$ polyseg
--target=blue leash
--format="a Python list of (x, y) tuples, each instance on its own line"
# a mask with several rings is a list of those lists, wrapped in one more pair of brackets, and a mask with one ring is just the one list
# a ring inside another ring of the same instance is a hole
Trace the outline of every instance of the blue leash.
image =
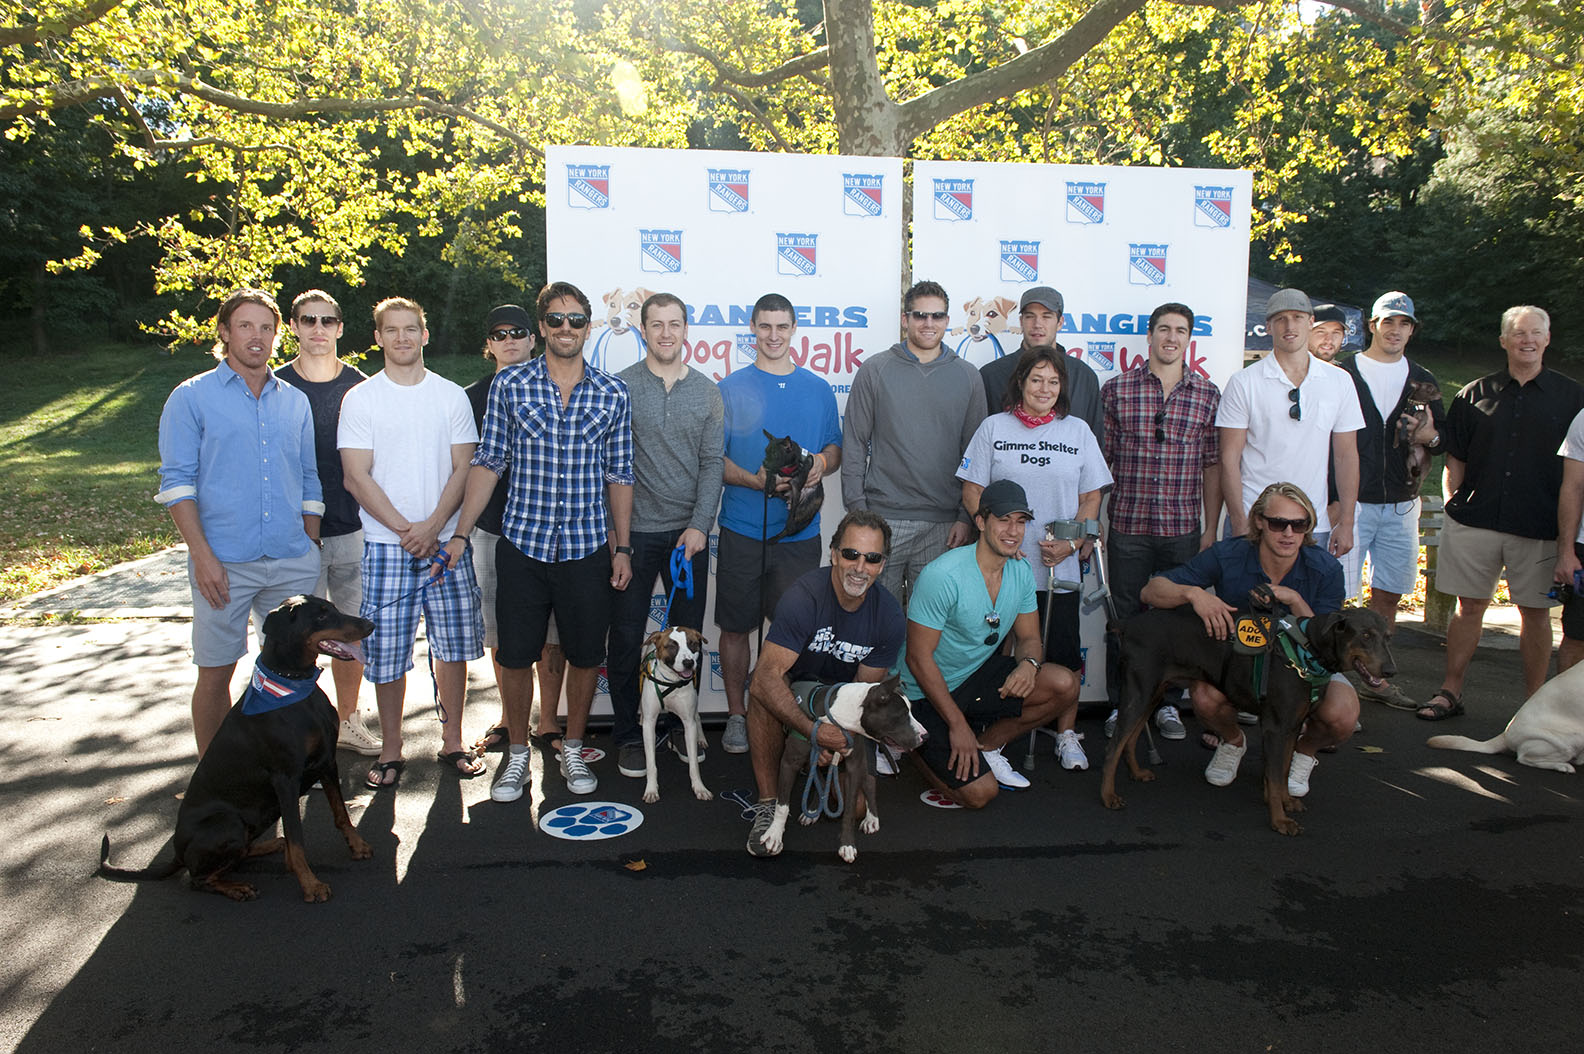
[(668, 628), (672, 605), (679, 588), (683, 589), (686, 597), (691, 600), (694, 596), (694, 584), (691, 560), (687, 558), (684, 547), (680, 544), (673, 549), (670, 558), (670, 570), (673, 584), (668, 597), (662, 630)]
[[(845, 808), (844, 797), (838, 777), (839, 755), (833, 758), (824, 777), (820, 776), (819, 758), (821, 750), (817, 741), (817, 735), (820, 724), (828, 724), (840, 730), (846, 742), (846, 749), (852, 750), (852, 739), (850, 734), (825, 716), (816, 719), (809, 735), (810, 750), (809, 771), (804, 788), (802, 802), (802, 816), (812, 822), (822, 816), (833, 819), (840, 817)], [(834, 792), (835, 805), (830, 804)]]

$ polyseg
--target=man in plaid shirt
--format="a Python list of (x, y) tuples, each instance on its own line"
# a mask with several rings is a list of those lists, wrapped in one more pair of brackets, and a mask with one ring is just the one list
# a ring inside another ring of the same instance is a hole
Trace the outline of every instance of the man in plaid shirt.
[[(1107, 543), (1109, 582), (1119, 620), (1130, 618), (1141, 610), (1140, 593), (1151, 575), (1179, 566), (1213, 543), (1222, 505), (1218, 436), (1215, 421), (1221, 395), (1213, 382), (1184, 367), (1196, 317), (1186, 305), (1168, 302), (1156, 308), (1148, 320), (1148, 361), (1104, 383), (1101, 393), (1104, 426), (1103, 451), (1114, 478)], [(1155, 718), (1165, 738), (1180, 739), (1187, 735), (1175, 707), (1166, 705)], [(1116, 666), (1117, 647), (1110, 646), (1107, 684), (1115, 706), (1120, 679)], [(1107, 723), (1108, 736), (1116, 718), (1115, 710)]]
[(572, 794), (592, 794), (598, 783), (582, 756), (582, 742), (606, 642), (612, 604), (611, 589), (625, 589), (632, 577), (630, 531), (634, 481), (630, 399), (624, 381), (584, 362), (583, 349), (591, 316), (590, 301), (577, 287), (557, 281), (542, 289), (535, 307), (547, 354), (500, 371), (492, 387), (457, 529), (445, 547), (453, 558), (466, 550), (469, 534), (501, 475), (510, 467), (509, 493), (496, 554), (498, 653), (511, 744), (491, 796), (496, 801), (518, 800), (528, 768), (527, 740), (533, 695), (532, 666), (543, 649), (550, 615), (554, 612), (567, 664), (567, 719), (560, 769)]

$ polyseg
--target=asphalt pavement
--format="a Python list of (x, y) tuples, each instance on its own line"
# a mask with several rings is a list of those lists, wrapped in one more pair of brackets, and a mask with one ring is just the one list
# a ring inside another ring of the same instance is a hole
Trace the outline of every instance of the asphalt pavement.
[[(594, 765), (606, 814), (571, 819), (625, 834), (598, 840), (553, 839), (535, 825), (589, 801), (568, 796), (551, 762), (537, 760), (532, 793), (512, 805), (489, 801), (489, 777), (464, 782), (432, 762), (440, 734), (421, 664), (408, 692), (406, 777), (394, 794), (362, 790), (366, 760), (342, 751), (341, 780), (374, 859), (352, 862), (319, 797), (305, 799), (308, 857), (335, 893), (328, 904), (305, 904), (277, 856), (242, 868), (261, 896), (242, 905), (188, 889), (185, 880), (116, 884), (95, 876), (100, 837), (108, 831), (118, 863), (139, 865), (164, 854), (192, 763), (184, 556), (168, 552), (26, 601), (0, 627), (7, 704), (0, 713), (0, 891), (0, 1050), (57, 1051), (560, 1050), (564, 1051), (1061, 1050), (1445, 1050), (1564, 1048), (1576, 1042), (1584, 909), (1580, 778), (1521, 767), (1511, 758), (1428, 750), (1431, 732), (1495, 735), (1522, 699), (1518, 654), (1497, 628), (1471, 669), (1467, 717), (1433, 727), (1410, 714), (1365, 704), (1363, 732), (1317, 767), (1300, 837), (1271, 833), (1261, 804), (1257, 745), (1231, 788), (1209, 787), (1197, 739), (1159, 743), (1165, 761), (1154, 784), (1123, 786), (1128, 808), (1112, 813), (1099, 804), (1100, 715), (1082, 719), (1091, 770), (1064, 772), (1043, 738), (1028, 791), (1004, 794), (981, 814), (931, 808), (913, 771), (880, 783), (881, 826), (850, 866), (836, 858), (836, 825), (793, 826), (780, 858), (750, 858), (740, 800), (752, 787), (747, 758), (712, 747), (702, 769), (715, 800), (695, 801), (678, 758), (661, 757), (661, 801), (648, 806), (608, 756)], [(1422, 699), (1440, 680), (1440, 639), (1406, 624), (1393, 642), (1404, 689)], [(473, 739), (499, 712), (487, 662), (472, 669), (464, 729)], [(110, 621), (26, 621), (44, 610)]]

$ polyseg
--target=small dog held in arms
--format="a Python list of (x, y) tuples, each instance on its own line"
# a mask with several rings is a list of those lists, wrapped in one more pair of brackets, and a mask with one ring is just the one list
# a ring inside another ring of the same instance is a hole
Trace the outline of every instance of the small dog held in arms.
[[(912, 715), (911, 707), (900, 687), (900, 678), (894, 675), (883, 682), (817, 686), (809, 692), (808, 706), (851, 736), (863, 737), (904, 752), (916, 749), (926, 736), (925, 730)], [(837, 769), (843, 803), (839, 857), (850, 864), (857, 858), (855, 827), (869, 835), (878, 831), (880, 824), (875, 797), (876, 788), (872, 744), (859, 740), (853, 749), (833, 757), (830, 764)], [(797, 776), (810, 759), (808, 742), (793, 736), (787, 740), (782, 757), (774, 817), (762, 841), (771, 856), (781, 852)], [(810, 812), (800, 813), (800, 822), (806, 826), (816, 822), (825, 805), (823, 801)], [(857, 818), (859, 793), (867, 810), (860, 824)]]
[(763, 464), (766, 493), (774, 498), (778, 483), (782, 480), (789, 481), (790, 487), (782, 496), (789, 508), (786, 523), (782, 531), (767, 541), (773, 543), (802, 531), (818, 515), (824, 499), (823, 480), (817, 481), (811, 486), (806, 485), (814, 457), (789, 437), (777, 437), (762, 429), (767, 440)]
[(1438, 385), (1423, 380), (1410, 383), (1405, 412), (1398, 422), (1392, 446), (1402, 451), (1409, 481), (1415, 488), (1421, 483), (1430, 466), (1431, 455), (1427, 447), (1412, 440), (1415, 434), (1430, 423), (1432, 416), (1429, 404), (1442, 398)]
[(1480, 741), (1457, 735), (1439, 735), (1428, 738), (1427, 745), (1433, 748), (1461, 750), (1485, 754), (1513, 754), (1521, 765), (1573, 774), (1576, 765), (1584, 763), (1584, 663), (1579, 663), (1541, 686), (1516, 712), (1502, 733), (1488, 740)]
[[(250, 883), (225, 879), (225, 873), (247, 858), (284, 850), (286, 866), (298, 880), (306, 902), (323, 902), (331, 897), (330, 887), (315, 876), (306, 859), (299, 799), (318, 781), (354, 860), (369, 859), (373, 851), (351, 823), (341, 791), (335, 752), (339, 725), (335, 708), (317, 683), (319, 654), (343, 660), (362, 660), (360, 642), (374, 630), (373, 622), (344, 614), (325, 600), (299, 594), (269, 613), (263, 624), (263, 643), (249, 688), (227, 714), (192, 775), (178, 811), (174, 836), (174, 857), (166, 864), (133, 870), (111, 866), (108, 834), (102, 840), (99, 874), (117, 880), (163, 879), (186, 868), (193, 888), (218, 893), (238, 901), (254, 899), (258, 892)], [(285, 837), (257, 840), (280, 820)]]
[(692, 790), (698, 800), (710, 800), (714, 795), (703, 785), (699, 765), (700, 748), (706, 744), (698, 712), (697, 680), (702, 666), (704, 638), (698, 630), (686, 627), (672, 627), (652, 633), (646, 642), (646, 652), (640, 667), (640, 715), (646, 766), (646, 782), (642, 800), (651, 804), (659, 799), (656, 757), (656, 723), (662, 708), (674, 714), (682, 723)]

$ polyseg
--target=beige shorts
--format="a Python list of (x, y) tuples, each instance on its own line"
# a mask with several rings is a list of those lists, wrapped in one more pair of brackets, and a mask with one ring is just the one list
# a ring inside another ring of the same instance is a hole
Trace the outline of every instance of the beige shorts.
[(1461, 597), (1487, 600), (1493, 597), (1498, 579), (1505, 576), (1512, 602), (1521, 607), (1548, 608), (1560, 602), (1545, 596), (1552, 588), (1557, 549), (1555, 540), (1539, 540), (1463, 525), (1447, 515), (1441, 530), (1435, 588), (1441, 592)]

